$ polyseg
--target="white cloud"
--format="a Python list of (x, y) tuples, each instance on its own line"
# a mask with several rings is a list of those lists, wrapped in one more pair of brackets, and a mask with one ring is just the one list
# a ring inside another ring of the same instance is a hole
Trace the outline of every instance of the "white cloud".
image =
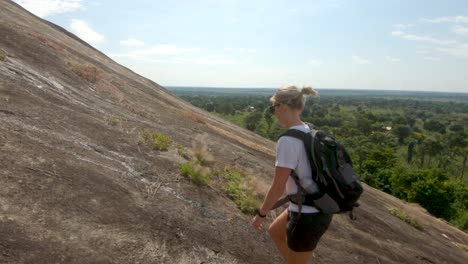
[(220, 56), (207, 56), (209, 57), (197, 58), (175, 58), (175, 60), (180, 62), (197, 64), (208, 65), (218, 65), (229, 64), (233, 64), (237, 63), (236, 61), (231, 59)]
[(257, 53), (262, 51), (262, 49), (252, 48), (224, 48), (220, 50), (222, 51), (220, 52), (231, 52), (248, 53)]
[(343, 6), (343, 2), (340, 0), (329, 0), (328, 3), (331, 7), (335, 8), (339, 8)]
[(412, 24), (395, 24), (394, 27), (399, 30), (403, 30), (408, 29), (414, 27), (414, 25)]
[(143, 41), (131, 38), (129, 39), (128, 39), (120, 41), (120, 44), (124, 46), (132, 47), (139, 46), (143, 46), (146, 44)]
[(439, 61), (442, 60), (438, 57), (424, 57), (425, 60), (434, 61)]
[(295, 13), (299, 10), (296, 8), (291, 8), (287, 10), (289, 11), (287, 12), (294, 13)]
[(153, 63), (180, 63), (182, 62), (178, 61), (167, 59), (154, 59), (143, 56), (138, 56), (133, 54), (125, 53), (121, 54), (115, 53), (107, 53), (106, 55), (113, 58), (117, 60), (120, 58), (127, 58), (135, 61), (139, 61)]
[(352, 59), (353, 59), (355, 63), (362, 65), (371, 64), (371, 61), (365, 58), (354, 55), (353, 54)]
[(468, 57), (468, 44), (461, 44), (451, 47), (441, 48), (437, 48), (438, 51), (444, 52), (451, 55), (458, 57)]
[(105, 37), (101, 34), (97, 32), (88, 25), (85, 21), (74, 19), (72, 19), (70, 26), (71, 30), (79, 37), (87, 42), (88, 42), (92, 44), (101, 43), (105, 41)]
[(457, 34), (465, 36), (468, 36), (468, 28), (466, 27), (460, 26), (458, 25), (454, 27), (453, 31)]
[(146, 49), (136, 50), (131, 52), (132, 54), (137, 55), (172, 55), (186, 53), (195, 53), (200, 52), (200, 48), (181, 48), (174, 45), (158, 45)]
[(420, 49), (415, 52), (418, 54), (428, 54), (429, 52), (429, 51), (424, 49)]
[[(139, 61), (153, 63), (162, 63), (179, 64), (184, 63), (206, 65), (218, 65), (235, 64), (239, 62), (221, 55), (217, 55), (211, 54), (200, 56), (194, 57), (189, 53), (184, 53), (186, 52), (199, 51), (199, 49), (182, 49), (175, 46), (167, 45), (159, 45), (161, 46), (156, 46), (150, 49), (132, 51), (128, 53), (111, 53), (107, 55), (114, 58), (127, 58), (135, 61)], [(154, 56), (163, 56), (163, 58), (154, 58)]]
[(314, 59), (310, 59), (312, 60), (308, 60), (307, 63), (307, 64), (315, 66), (319, 66), (323, 64), (324, 63), (320, 60)]
[(432, 44), (443, 45), (447, 45), (456, 44), (457, 42), (453, 40), (445, 40), (433, 38), (432, 36), (425, 36), (410, 34), (408, 34), (402, 31), (394, 31), (390, 33), (392, 34), (391, 35), (405, 39), (416, 41), (434, 43)]
[(385, 56), (385, 59), (390, 62), (400, 62), (401, 60), (400, 58), (388, 56)]
[(18, 4), (32, 13), (42, 18), (52, 15), (57, 14), (75, 11), (82, 8), (82, 3), (81, 5), (82, 0), (15, 0)]
[(436, 23), (468, 23), (468, 17), (464, 16), (454, 16), (450, 17), (444, 16), (445, 17), (441, 17), (433, 19), (421, 18), (420, 20), (421, 22)]

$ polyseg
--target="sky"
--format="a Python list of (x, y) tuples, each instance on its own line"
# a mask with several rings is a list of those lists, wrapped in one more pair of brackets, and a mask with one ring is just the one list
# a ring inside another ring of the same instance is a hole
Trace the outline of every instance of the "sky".
[(468, 0), (246, 0), (136, 0), (132, 1), (104, 0), (14, 0), (35, 15), (61, 26), (95, 47), (117, 62), (164, 86), (179, 86), (277, 88), (287, 84), (310, 85), (316, 88), (331, 88), (468, 92)]

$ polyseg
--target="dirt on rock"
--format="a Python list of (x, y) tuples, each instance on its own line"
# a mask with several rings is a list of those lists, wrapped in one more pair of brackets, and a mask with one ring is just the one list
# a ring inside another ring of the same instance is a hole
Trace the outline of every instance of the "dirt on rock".
[[(208, 186), (197, 185), (179, 173), (179, 167), (184, 161), (175, 145), (190, 149), (198, 136), (207, 138), (204, 143), (215, 160), (214, 167), (221, 170), (228, 165), (244, 170), (256, 178), (258, 192), (264, 194), (272, 180), (274, 161), (274, 143), (182, 101), (157, 84), (116, 63), (105, 55), (65, 30), (33, 15), (10, 0), (0, 0), (0, 48), (5, 55), (0, 67), (0, 263), (283, 263), (266, 232), (257, 232), (251, 226), (251, 216), (243, 214), (222, 190), (223, 178), (219, 176)], [(352, 221), (345, 215), (335, 215), (331, 228), (315, 252), (314, 263), (468, 263), (468, 252), (462, 248), (468, 244), (468, 235), (445, 222), (431, 216), (418, 205), (409, 204), (365, 185), (361, 206), (355, 211), (359, 219)], [(168, 151), (158, 151), (140, 142), (145, 128), (171, 137), (173, 144)], [(388, 212), (390, 207), (399, 209), (420, 223), (422, 231), (408, 224)], [(270, 219), (280, 211), (271, 213)]]

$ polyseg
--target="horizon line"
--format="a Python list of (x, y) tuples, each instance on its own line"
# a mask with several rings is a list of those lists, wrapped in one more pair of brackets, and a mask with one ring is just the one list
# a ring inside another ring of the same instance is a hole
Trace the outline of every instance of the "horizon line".
[[(413, 90), (393, 89), (371, 88), (348, 88), (326, 87), (321, 87), (319, 88), (313, 88), (319, 90), (336, 90), (359, 91), (381, 91), (386, 92), (384, 91), (399, 92), (422, 92), (445, 93), (453, 93), (468, 94), (468, 91), (446, 91), (436, 90), (438, 91), (430, 90)], [(161, 85), (162, 87), (181, 88), (207, 88), (230, 89), (271, 89), (275, 90), (280, 88), (266, 87), (239, 87), (217, 86), (197, 86), (177, 85)]]

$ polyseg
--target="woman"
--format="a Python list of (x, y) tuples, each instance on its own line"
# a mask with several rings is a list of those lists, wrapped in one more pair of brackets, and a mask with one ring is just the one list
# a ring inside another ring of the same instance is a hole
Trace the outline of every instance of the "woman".
[[(269, 234), (286, 262), (292, 264), (308, 263), (320, 238), (324, 234), (331, 222), (333, 216), (321, 213), (314, 206), (302, 205), (301, 214), (299, 214), (298, 205), (290, 202), (289, 207), (278, 216), (269, 227)], [(261, 225), (265, 218), (267, 213), (282, 195), (285, 189), (287, 194), (293, 194), (297, 193), (297, 187), (290, 175), (293, 169), (298, 174), (301, 185), (313, 189), (319, 188), (312, 180), (310, 164), (308, 160), (303, 142), (299, 139), (283, 135), (277, 142), (276, 151), (275, 174), (273, 182), (261, 207), (257, 210), (257, 214), (253, 219), (253, 225), (257, 230), (261, 230)], [(281, 126), (291, 129), (297, 129), (308, 133), (311, 129), (299, 119), (304, 107), (306, 95), (314, 95), (318, 93), (310, 87), (306, 86), (299, 90), (296, 86), (283, 86), (269, 99), (272, 103), (271, 110), (278, 119)]]

